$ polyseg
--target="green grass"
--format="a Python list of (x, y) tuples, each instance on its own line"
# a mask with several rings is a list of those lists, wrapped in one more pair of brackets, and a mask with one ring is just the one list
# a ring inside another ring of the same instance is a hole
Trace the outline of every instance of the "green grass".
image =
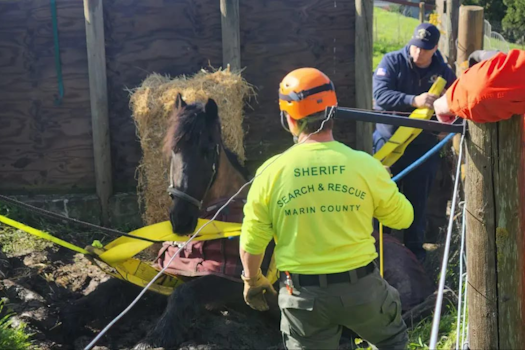
[(391, 12), (378, 8), (374, 8), (374, 32), (373, 36), (374, 40), (373, 67), (374, 71), (385, 53), (400, 49), (407, 44), (410, 39), (414, 29), (420, 22), (416, 19), (407, 17), (395, 12)]
[[(457, 314), (455, 309), (448, 314), (444, 315), (441, 319), (439, 329), (439, 340), (437, 344), (437, 349), (449, 350), (455, 348), (456, 336)], [(408, 349), (413, 350), (429, 350), (429, 342), (431, 334), (432, 324), (432, 318), (427, 318), (422, 321), (409, 332), (409, 340)]]
[[(70, 224), (64, 221), (50, 219), (36, 213), (34, 214), (27, 210), (5, 204), (0, 203), (0, 214), (18, 222), (50, 234), (69, 243), (82, 247), (92, 243), (95, 240), (99, 240), (104, 244), (118, 237), (106, 233), (88, 229), (74, 224)], [(5, 253), (9, 255), (20, 255), (29, 253), (35, 251), (42, 251), (48, 248), (59, 249), (58, 245), (25, 232), (0, 223), (0, 249)]]
[(508, 50), (515, 49), (523, 50), (525, 49), (525, 45), (521, 45), (507, 42), (506, 44), (495, 38), (491, 38), (485, 37), (484, 41), (484, 45), (486, 50), (505, 50), (510, 49)]
[(49, 247), (55, 245), (51, 242), (37, 237), (20, 230), (15, 229), (9, 226), (0, 223), (0, 249), (5, 253), (9, 255), (17, 255), (29, 253), (29, 252), (42, 251)]
[[(10, 314), (6, 314), (3, 318), (0, 319), (0, 349), (21, 350), (25, 350), (31, 348), (30, 335), (25, 333), (25, 324), (22, 323), (16, 326), (13, 325), (12, 319)], [(0, 315), (4, 306), (2, 302), (0, 302)]]
[[(455, 348), (457, 327), (457, 313), (455, 309), (453, 310), (449, 310), (447, 314), (443, 315), (440, 321), (438, 340), (436, 350), (449, 350)], [(408, 333), (409, 338), (407, 350), (429, 350), (429, 346), (432, 326), (433, 317), (428, 317), (409, 330)], [(360, 339), (356, 339), (356, 346), (362, 346), (362, 342)], [(365, 348), (361, 347), (364, 350), (372, 350), (372, 347)]]

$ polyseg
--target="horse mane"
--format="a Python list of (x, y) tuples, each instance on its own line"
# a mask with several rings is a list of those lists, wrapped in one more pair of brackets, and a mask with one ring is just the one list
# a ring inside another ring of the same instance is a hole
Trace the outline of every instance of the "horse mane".
[(203, 103), (197, 102), (179, 108), (175, 108), (169, 119), (167, 132), (164, 141), (163, 151), (166, 156), (171, 156), (172, 151), (177, 152), (189, 146), (196, 145), (201, 141), (202, 131), (207, 128), (214, 127), (214, 125), (208, 125), (209, 122), (203, 117), (197, 117), (200, 113), (205, 113), (205, 107)]
[[(172, 152), (178, 152), (187, 147), (198, 145), (203, 135), (202, 129), (213, 130), (221, 125), (218, 116), (211, 124), (207, 117), (196, 117), (200, 114), (206, 113), (205, 108), (205, 104), (198, 102), (191, 104), (186, 104), (180, 98), (180, 101), (176, 101), (174, 109), (169, 118), (167, 132), (164, 141), (163, 148), (163, 152), (167, 157), (171, 157)], [(251, 176), (247, 169), (239, 161), (238, 155), (226, 147), (222, 142), (222, 138), (219, 127), (219, 134), (220, 142), (228, 159), (232, 165), (245, 179), (249, 179)]]
[(251, 177), (251, 175), (247, 168), (243, 166), (239, 160), (238, 155), (229, 149), (224, 145), (223, 144), (223, 148), (228, 159), (234, 168), (236, 170), (243, 176), (245, 180), (249, 180)]

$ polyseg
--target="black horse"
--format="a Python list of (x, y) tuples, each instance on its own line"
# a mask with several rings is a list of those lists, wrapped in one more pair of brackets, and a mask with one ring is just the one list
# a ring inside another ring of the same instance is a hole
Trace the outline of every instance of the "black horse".
[[(205, 105), (201, 103), (187, 104), (178, 94), (165, 139), (164, 153), (171, 158), (170, 169), (170, 184), (168, 191), (172, 199), (172, 205), (170, 209), (170, 220), (174, 232), (181, 234), (190, 234), (194, 232), (198, 218), (205, 217), (209, 218), (248, 181), (248, 174), (233, 153), (223, 145), (221, 134), (221, 126), (216, 103), (210, 98)], [(192, 324), (201, 316), (203, 311), (215, 305), (227, 305), (242, 309), (246, 312), (254, 312), (246, 307), (242, 298), (243, 285), (239, 277), (242, 268), (238, 254), (238, 240), (223, 240), (226, 246), (223, 250), (236, 260), (236, 265), (227, 267), (226, 274), (205, 274), (196, 278), (186, 279), (186, 283), (177, 288), (169, 298), (167, 308), (157, 323), (134, 349), (146, 349), (158, 347), (172, 348), (182, 343), (189, 332), (188, 326)], [(228, 213), (216, 217), (220, 221), (242, 222), (242, 207), (250, 186), (246, 186), (235, 198), (237, 205), (229, 205), (227, 209)], [(271, 308), (270, 313), (278, 324), (279, 312), (276, 298), (269, 301)], [(204, 245), (202, 257), (213, 255), (210, 259), (215, 259), (217, 255), (206, 253), (206, 249), (213, 250), (215, 248)], [(225, 264), (226, 258), (219, 263)], [(271, 256), (266, 257), (268, 263)]]

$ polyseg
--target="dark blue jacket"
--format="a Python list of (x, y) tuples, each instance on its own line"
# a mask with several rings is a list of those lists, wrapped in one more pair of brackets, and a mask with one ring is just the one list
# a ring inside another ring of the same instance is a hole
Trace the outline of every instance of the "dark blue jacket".
[[(456, 80), (456, 76), (444, 60), (442, 56), (438, 51), (434, 54), (431, 65), (427, 68), (424, 76), (420, 76), (420, 71), (413, 63), (409, 53), (409, 45), (398, 51), (387, 53), (383, 58), (375, 72), (373, 78), (373, 86), (374, 108), (376, 110), (408, 112), (412, 112), (415, 108), (411, 106), (414, 97), (423, 93), (428, 92), (431, 87), (438, 76), (443, 77), (447, 82), (446, 89)], [(417, 144), (420, 143), (431, 145), (437, 144), (437, 138), (431, 133), (427, 132), (423, 132), (413, 142)], [(376, 129), (383, 138), (388, 139), (391, 137), (397, 128), (393, 126), (384, 124), (377, 124)], [(402, 114), (404, 117), (409, 115)]]

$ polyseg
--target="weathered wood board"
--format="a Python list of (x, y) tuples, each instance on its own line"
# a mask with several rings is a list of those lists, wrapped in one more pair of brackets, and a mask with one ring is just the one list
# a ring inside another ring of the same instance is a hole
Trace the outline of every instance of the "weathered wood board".
[(92, 150), (89, 91), (83, 8), (82, 1), (58, 1), (57, 10), (59, 15), (58, 28), (60, 37), (62, 70), (65, 93), (61, 105), (54, 105), (58, 92), (57, 74), (55, 67), (51, 13), (49, 1), (44, 0), (0, 2), (0, 189), (3, 193), (16, 190), (65, 191), (85, 190), (94, 188), (93, 154)]
[[(258, 104), (253, 104), (254, 110), (250, 111), (245, 122), (246, 137), (245, 146), (248, 159), (256, 165), (260, 164), (264, 159), (292, 145), (292, 136), (281, 128), (278, 104), (278, 86), (281, 79), (291, 70), (302, 67), (315, 67), (325, 72), (334, 82), (341, 106), (355, 106), (354, 61), (354, 49), (355, 7), (354, 0), (332, 1), (319, 0), (313, 1), (290, 0), (286, 1), (261, 0), (259, 1), (242, 1), (240, 7), (241, 49), (241, 64), (245, 68), (244, 75), (248, 81), (256, 86), (258, 94)], [(337, 135), (338, 139), (353, 145), (355, 138), (355, 122), (337, 121)]]

